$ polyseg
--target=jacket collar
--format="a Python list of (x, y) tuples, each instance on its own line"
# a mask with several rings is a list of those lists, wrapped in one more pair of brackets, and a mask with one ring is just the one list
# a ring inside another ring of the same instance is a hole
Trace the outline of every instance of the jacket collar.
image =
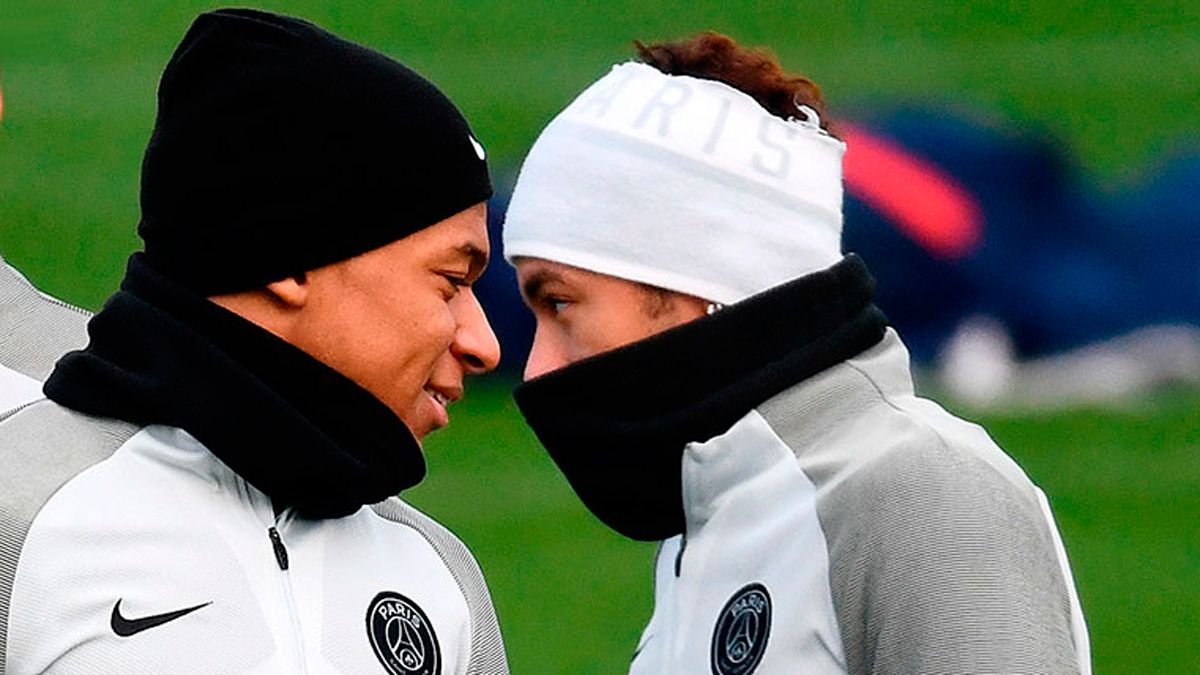
[(153, 270), (138, 253), (132, 256), (120, 290), (89, 323), (90, 345), (63, 358), (45, 385), (46, 395), (62, 405), (92, 415), (114, 418), (141, 425), (158, 424), (178, 427), (191, 434), (234, 471), (281, 506), (290, 506), (306, 517), (340, 517), (420, 483), (426, 470), (421, 447), (403, 422), (379, 400), (347, 378), (292, 345), (202, 297), (195, 296)]
[(633, 539), (660, 540), (683, 532), (684, 526), (680, 471), (681, 454), (687, 443), (703, 441), (723, 432), (754, 407), (782, 391), (873, 346), (883, 337), (887, 320), (871, 302), (874, 283), (861, 259), (852, 255), (832, 267), (772, 289), (706, 317), (629, 346), (588, 359), (522, 384), (515, 392), (516, 401), (530, 426), (590, 511), (612, 528)]
[[(721, 434), (704, 442), (688, 444), (682, 456), (685, 504), (690, 533), (693, 525), (702, 524), (719, 510), (731, 492), (751, 484), (759, 485), (760, 477), (773, 472), (782, 461), (795, 466), (797, 458), (809, 456), (812, 464), (811, 455), (827, 449), (831, 438), (843, 438), (855, 420), (884, 401), (898, 402), (915, 397), (909, 368), (908, 353), (896, 332), (889, 328), (880, 342), (859, 354), (798, 383), (758, 405)], [(814, 477), (820, 475), (820, 468), (808, 467)]]

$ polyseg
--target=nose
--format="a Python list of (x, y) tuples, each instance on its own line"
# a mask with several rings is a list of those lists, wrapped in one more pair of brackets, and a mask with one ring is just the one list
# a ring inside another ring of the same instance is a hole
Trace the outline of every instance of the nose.
[(457, 316), (458, 321), (454, 340), (451, 346), (451, 352), (464, 366), (467, 373), (480, 374), (493, 370), (498, 366), (501, 355), (500, 345), (480, 304), (470, 289), (463, 289), (458, 298)]
[(527, 381), (567, 365), (567, 361), (561, 348), (553, 337), (553, 332), (544, 328), (540, 320), (537, 326), (524, 371), (523, 378)]

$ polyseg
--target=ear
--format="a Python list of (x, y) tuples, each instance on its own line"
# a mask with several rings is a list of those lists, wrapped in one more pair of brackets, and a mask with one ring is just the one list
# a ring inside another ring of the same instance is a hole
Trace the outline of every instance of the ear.
[(267, 292), (279, 302), (291, 308), (302, 308), (307, 304), (311, 290), (311, 286), (308, 277), (304, 272), (284, 279), (269, 283), (265, 287)]

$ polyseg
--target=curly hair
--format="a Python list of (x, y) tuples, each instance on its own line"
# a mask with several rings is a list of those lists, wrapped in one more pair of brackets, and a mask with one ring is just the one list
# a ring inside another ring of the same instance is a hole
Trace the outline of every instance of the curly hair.
[(820, 116), (822, 128), (831, 132), (820, 88), (808, 78), (785, 72), (774, 55), (765, 49), (743, 47), (730, 37), (708, 30), (689, 39), (649, 44), (633, 41), (641, 61), (668, 75), (684, 75), (723, 82), (751, 96), (767, 111), (781, 118), (808, 118), (800, 106), (808, 106)]

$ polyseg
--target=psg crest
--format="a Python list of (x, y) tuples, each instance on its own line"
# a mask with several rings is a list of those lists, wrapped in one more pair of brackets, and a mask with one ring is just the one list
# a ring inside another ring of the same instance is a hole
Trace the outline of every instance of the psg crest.
[(398, 593), (386, 591), (376, 595), (369, 607), (366, 618), (366, 625), (369, 638), (376, 655), (387, 671), (393, 675), (441, 675), (440, 650), (436, 635), (428, 618), (415, 602)]
[(713, 675), (748, 675), (754, 671), (763, 656), (769, 636), (771, 624), (771, 600), (766, 588), (762, 584), (754, 583), (739, 589), (724, 606), (719, 616), (713, 633), (711, 653), (711, 666)]

